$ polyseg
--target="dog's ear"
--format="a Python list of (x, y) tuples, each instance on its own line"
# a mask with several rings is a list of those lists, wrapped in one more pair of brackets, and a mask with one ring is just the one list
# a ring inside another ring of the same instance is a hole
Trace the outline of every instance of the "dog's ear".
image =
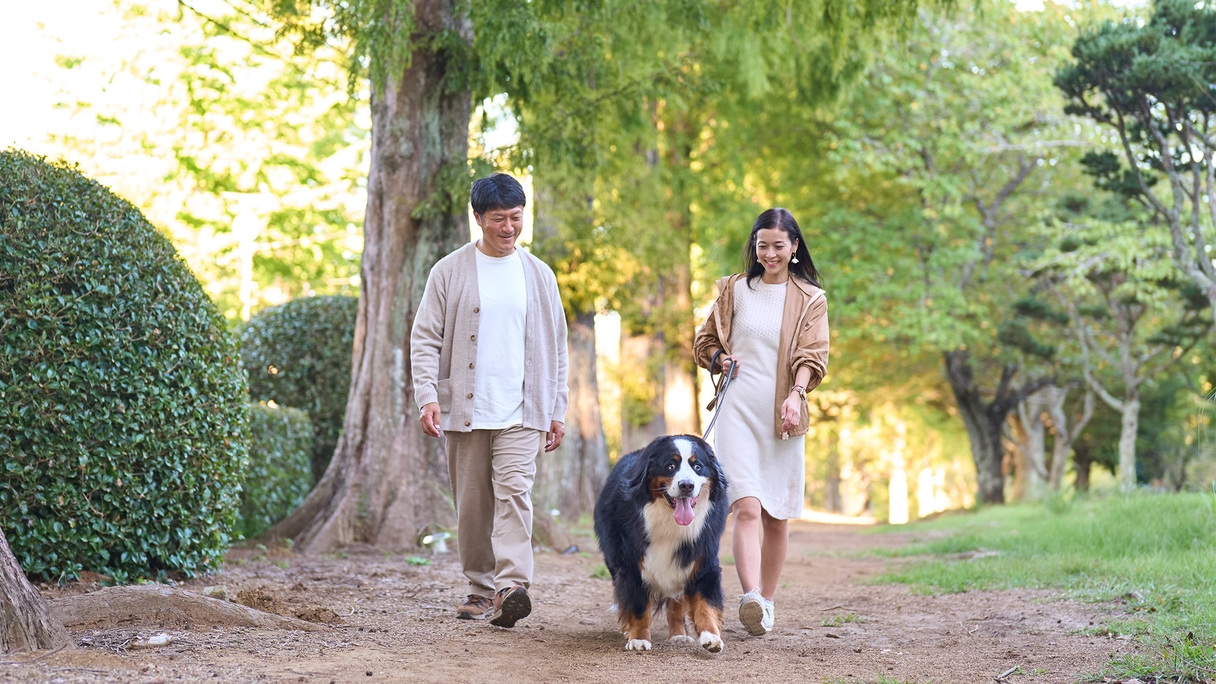
[(651, 449), (648, 445), (646, 449), (636, 452), (636, 458), (626, 473), (624, 479), (626, 488), (630, 493), (646, 487), (647, 476), (649, 471)]
[(700, 453), (698, 458), (703, 460), (710, 465), (716, 477), (717, 483), (717, 488), (723, 491), (727, 488), (727, 479), (713, 449), (704, 440), (700, 440), (698, 445)]

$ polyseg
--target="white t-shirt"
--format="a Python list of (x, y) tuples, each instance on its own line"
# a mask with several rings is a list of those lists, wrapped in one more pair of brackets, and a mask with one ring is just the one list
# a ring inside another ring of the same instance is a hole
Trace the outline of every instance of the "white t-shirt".
[(523, 264), (518, 250), (505, 257), (491, 257), (477, 249), (476, 253), (477, 275), (480, 304), (472, 429), (501, 429), (522, 424), (525, 338), (526, 334), (527, 294)]

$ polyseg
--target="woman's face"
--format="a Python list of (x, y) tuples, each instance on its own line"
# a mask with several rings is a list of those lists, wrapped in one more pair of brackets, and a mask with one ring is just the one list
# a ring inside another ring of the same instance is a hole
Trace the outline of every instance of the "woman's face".
[(788, 266), (794, 254), (797, 245), (784, 230), (777, 228), (767, 228), (759, 230), (756, 234), (756, 257), (758, 261), (764, 268), (766, 275), (773, 277), (775, 282), (788, 275)]

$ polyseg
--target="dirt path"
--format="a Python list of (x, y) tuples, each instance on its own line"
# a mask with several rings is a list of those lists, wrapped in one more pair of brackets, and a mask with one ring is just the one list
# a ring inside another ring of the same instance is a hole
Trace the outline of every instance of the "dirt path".
[[(427, 682), (819, 682), (926, 682), (972, 684), (991, 681), (1014, 666), (1021, 668), (1003, 681), (1040, 683), (1075, 682), (1079, 675), (1098, 671), (1113, 653), (1132, 651), (1134, 643), (1078, 634), (1081, 629), (1106, 622), (1119, 607), (1074, 603), (1042, 591), (977, 592), (942, 596), (915, 596), (906, 587), (866, 583), (894, 561), (863, 555), (865, 549), (900, 546), (910, 540), (907, 534), (866, 534), (860, 528), (794, 522), (789, 557), (777, 601), (777, 628), (765, 638), (748, 638), (732, 609), (738, 593), (733, 566), (724, 567), (727, 604), (724, 652), (712, 656), (698, 647), (667, 645), (664, 626), (656, 630), (656, 651), (628, 653), (610, 612), (611, 584), (592, 577), (599, 555), (538, 553), (532, 615), (511, 631), (452, 617), (464, 591), (453, 553), (425, 566), (408, 565), (405, 557), (369, 551), (317, 558), (236, 550), (222, 575), (182, 585), (197, 592), (207, 585), (223, 583), (230, 595), (262, 589), (264, 606), (288, 616), (311, 610), (315, 620), (336, 614), (342, 622), (323, 632), (259, 631), (239, 628), (189, 630), (171, 622), (74, 631), (78, 646), (29, 663), (0, 665), (0, 682), (174, 682), (178, 681)], [(174, 640), (161, 648), (131, 648), (131, 640), (165, 631)], [(49, 598), (86, 590), (87, 585), (43, 591)], [(583, 550), (595, 550), (592, 540), (581, 540)], [(723, 540), (723, 556), (729, 555), (729, 538)]]

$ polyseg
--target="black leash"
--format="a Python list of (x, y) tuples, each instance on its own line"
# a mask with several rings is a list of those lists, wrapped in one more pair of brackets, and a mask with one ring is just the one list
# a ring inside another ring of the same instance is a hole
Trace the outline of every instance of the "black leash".
[[(714, 383), (715, 389), (714, 398), (708, 407), (715, 411), (709, 424), (704, 433), (703, 440), (708, 442), (708, 437), (714, 426), (719, 416), (726, 393), (732, 379), (734, 362), (728, 360), (728, 365), (725, 366), (722, 374), (718, 381)], [(719, 352), (715, 356), (711, 366), (716, 363)]]

